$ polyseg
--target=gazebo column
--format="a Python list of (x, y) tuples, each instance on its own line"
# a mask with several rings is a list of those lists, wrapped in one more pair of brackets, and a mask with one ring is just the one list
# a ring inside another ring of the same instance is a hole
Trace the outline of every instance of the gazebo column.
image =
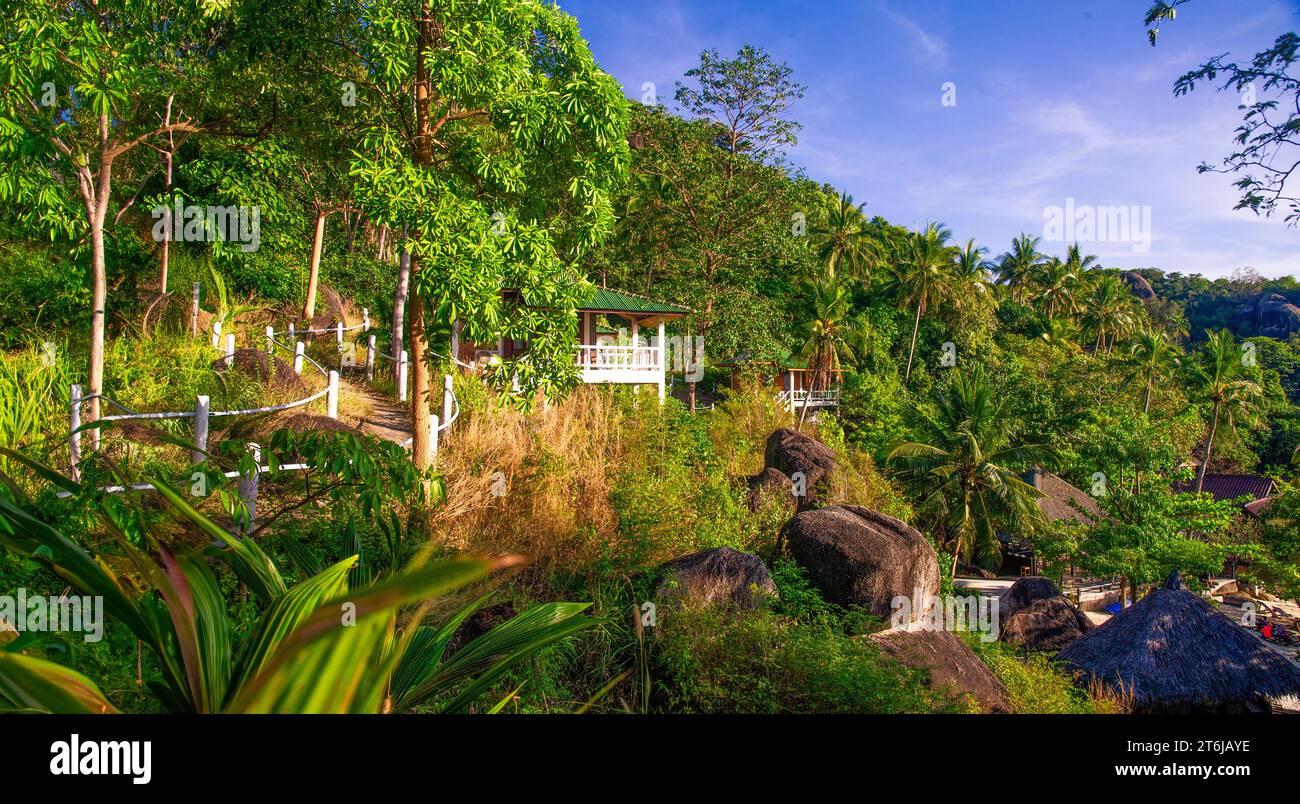
[(658, 324), (658, 335), (656, 344), (657, 352), (657, 361), (659, 370), (658, 385), (659, 400), (661, 405), (665, 402), (666, 398), (665, 380), (666, 375), (665, 323), (661, 317)]

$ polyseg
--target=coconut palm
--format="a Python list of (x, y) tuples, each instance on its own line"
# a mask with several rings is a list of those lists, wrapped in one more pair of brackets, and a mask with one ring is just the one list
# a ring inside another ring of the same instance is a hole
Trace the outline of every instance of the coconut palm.
[(1038, 315), (1035, 323), (1038, 329), (1037, 337), (1048, 344), (1078, 351), (1080, 347), (1077, 342), (1079, 330), (1070, 320), (1062, 318), (1049, 318), (1044, 315)]
[(1011, 249), (999, 257), (997, 271), (1001, 282), (1007, 285), (1014, 300), (1019, 301), (1023, 298), (1026, 288), (1030, 285), (1039, 265), (1045, 257), (1037, 250), (1041, 239), (1023, 233), (1013, 240)]
[(876, 242), (870, 233), (869, 222), (863, 212), (866, 202), (855, 205), (853, 196), (844, 192), (827, 205), (824, 220), (813, 226), (811, 233), (818, 244), (818, 258), (826, 267), (828, 276), (833, 277), (841, 272), (856, 276), (864, 276), (879, 259), (879, 251)]
[[(843, 363), (856, 361), (858, 350), (862, 347), (867, 325), (861, 314), (851, 313), (851, 295), (847, 287), (837, 278), (828, 277), (823, 279), (809, 281), (805, 287), (808, 301), (805, 311), (806, 316), (796, 329), (801, 343), (798, 354), (806, 363), (811, 375), (810, 392), (828, 389), (832, 379), (840, 374)], [(808, 405), (805, 401), (798, 424), (801, 430), (807, 415)]]
[(1032, 281), (1034, 288), (1031, 299), (1047, 317), (1053, 318), (1062, 313), (1072, 315), (1077, 307), (1077, 294), (1081, 280), (1079, 273), (1067, 263), (1054, 257), (1039, 266), (1035, 272)]
[(1079, 244), (1075, 243), (1067, 249), (1067, 253), (1066, 264), (1075, 272), (1081, 274), (1085, 271), (1093, 269), (1096, 266), (1098, 258), (1094, 255), (1083, 255), (1080, 248)]
[(929, 223), (925, 229), (913, 233), (904, 245), (900, 262), (891, 268), (890, 288), (900, 307), (915, 311), (913, 328), (905, 377), (905, 382), (910, 379), (921, 315), (933, 305), (953, 300), (959, 287), (953, 266), (956, 250), (949, 242), (952, 236), (951, 231), (939, 223)]
[(1253, 421), (1257, 402), (1263, 394), (1260, 386), (1245, 378), (1243, 354), (1231, 333), (1225, 329), (1216, 332), (1206, 330), (1208, 339), (1199, 356), (1199, 363), (1195, 372), (1195, 384), (1205, 400), (1212, 404), (1212, 415), (1202, 463), (1197, 478), (1196, 491), (1201, 492), (1220, 423), (1225, 417), (1230, 428), (1235, 431), (1236, 421)]
[(1181, 351), (1172, 343), (1164, 332), (1153, 328), (1146, 328), (1135, 334), (1130, 341), (1128, 347), (1129, 358), (1132, 368), (1130, 380), (1140, 379), (1144, 386), (1144, 399), (1143, 414), (1148, 413), (1155, 382), (1171, 377), (1181, 362)]
[(972, 372), (955, 371), (945, 392), (937, 396), (934, 416), (924, 415), (914, 440), (895, 445), (887, 459), (900, 470), (899, 479), (919, 498), (918, 509), (940, 524), (951, 544), (954, 573), (959, 558), (969, 561), (973, 551), (992, 558), (1000, 554), (997, 532), (1022, 532), (1044, 525), (1044, 516), (1036, 501), (1042, 495), (1018, 475), (1021, 468), (1055, 463), (1056, 455), (1043, 445), (1011, 445), (1010, 423), (978, 366)]
[(992, 265), (986, 258), (988, 249), (976, 246), (974, 239), (970, 239), (957, 253), (953, 267), (956, 281), (964, 290), (970, 291), (972, 299), (985, 300), (990, 299), (990, 281)]
[(1092, 284), (1080, 303), (1083, 311), (1082, 322), (1085, 331), (1096, 332), (1094, 352), (1099, 354), (1104, 348), (1108, 353), (1112, 349), (1117, 335), (1126, 334), (1133, 327), (1135, 320), (1132, 305), (1132, 295), (1119, 279), (1108, 275), (1101, 275)]

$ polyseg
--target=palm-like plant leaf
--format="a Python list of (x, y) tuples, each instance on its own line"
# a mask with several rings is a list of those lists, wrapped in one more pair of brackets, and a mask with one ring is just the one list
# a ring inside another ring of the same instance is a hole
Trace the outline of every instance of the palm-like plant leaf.
[(100, 714), (117, 713), (117, 709), (107, 700), (94, 682), (73, 670), (49, 661), (16, 653), (0, 652), (0, 712), (34, 712), (56, 714)]

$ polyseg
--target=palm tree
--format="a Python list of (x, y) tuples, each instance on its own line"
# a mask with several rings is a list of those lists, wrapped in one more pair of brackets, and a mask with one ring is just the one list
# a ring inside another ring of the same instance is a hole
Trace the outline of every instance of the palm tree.
[[(840, 374), (844, 362), (854, 362), (863, 343), (867, 325), (861, 314), (850, 312), (851, 294), (838, 278), (828, 277), (823, 279), (809, 281), (806, 286), (807, 299), (806, 316), (797, 329), (801, 344), (798, 354), (804, 360), (812, 375), (808, 391), (826, 390), (832, 379)], [(797, 426), (801, 431), (809, 406), (806, 399)]]
[(1216, 332), (1206, 330), (1208, 339), (1201, 353), (1196, 373), (1196, 383), (1204, 398), (1213, 405), (1210, 428), (1197, 481), (1196, 492), (1202, 491), (1204, 480), (1221, 420), (1225, 417), (1231, 429), (1235, 430), (1236, 420), (1251, 420), (1255, 412), (1255, 403), (1263, 395), (1260, 386), (1244, 377), (1244, 363), (1241, 352), (1232, 334), (1227, 329)]
[(1038, 250), (1040, 238), (1023, 233), (1013, 240), (1011, 250), (1001, 255), (998, 261), (998, 273), (1000, 281), (1009, 287), (1013, 300), (1020, 301), (1044, 257)]
[(863, 276), (879, 259), (879, 251), (876, 241), (871, 237), (868, 220), (863, 212), (866, 202), (855, 205), (852, 194), (844, 193), (835, 198), (827, 207), (824, 221), (812, 227), (812, 235), (819, 241), (818, 256), (827, 269), (827, 275), (834, 278), (841, 269), (851, 275)]
[(1094, 353), (1100, 353), (1104, 347), (1108, 353), (1113, 346), (1116, 336), (1127, 332), (1132, 328), (1135, 318), (1132, 311), (1132, 294), (1115, 276), (1101, 275), (1092, 283), (1089, 293), (1082, 301), (1083, 315), (1082, 323), (1085, 329), (1096, 333)]
[(1079, 334), (1078, 328), (1069, 320), (1060, 318), (1049, 318), (1044, 315), (1038, 315), (1036, 321), (1038, 332), (1038, 338), (1051, 345), (1076, 350), (1081, 349), (1075, 341)]
[(972, 297), (983, 300), (989, 298), (989, 286), (992, 263), (985, 259), (988, 251), (985, 247), (976, 247), (974, 239), (969, 239), (957, 254), (954, 266), (955, 279), (962, 289), (971, 291)]
[(948, 243), (952, 236), (951, 231), (939, 223), (931, 223), (923, 230), (913, 233), (904, 245), (902, 260), (898, 265), (892, 267), (891, 288), (899, 305), (905, 309), (915, 309), (914, 323), (905, 375), (905, 383), (910, 379), (921, 316), (929, 306), (953, 299), (956, 286), (953, 264), (956, 249)]
[(1131, 379), (1141, 379), (1144, 384), (1144, 399), (1143, 414), (1149, 413), (1150, 403), (1155, 382), (1172, 376), (1177, 367), (1181, 365), (1181, 351), (1172, 343), (1164, 332), (1153, 328), (1146, 328), (1134, 335), (1129, 344), (1128, 350), (1132, 368)]
[(919, 499), (919, 510), (936, 519), (952, 543), (954, 573), (960, 557), (969, 561), (973, 550), (990, 557), (999, 554), (997, 534), (1041, 526), (1046, 521), (1037, 503), (1040, 493), (1021, 478), (1013, 466), (1024, 467), (1055, 463), (1056, 455), (1043, 445), (1010, 445), (1009, 420), (995, 401), (993, 389), (984, 381), (982, 369), (977, 367), (971, 372), (955, 371), (946, 392), (936, 399), (936, 415), (924, 415), (915, 440), (895, 445), (886, 460), (900, 470), (899, 477)]
[(1079, 273), (1067, 263), (1055, 257), (1040, 265), (1035, 273), (1032, 281), (1036, 288), (1032, 298), (1047, 317), (1053, 318), (1062, 311), (1072, 315), (1077, 307), (1076, 294), (1080, 281)]
[(1080, 248), (1079, 244), (1075, 243), (1067, 249), (1067, 253), (1066, 264), (1073, 270), (1081, 275), (1085, 271), (1090, 270), (1096, 266), (1097, 258), (1095, 255), (1083, 255)]

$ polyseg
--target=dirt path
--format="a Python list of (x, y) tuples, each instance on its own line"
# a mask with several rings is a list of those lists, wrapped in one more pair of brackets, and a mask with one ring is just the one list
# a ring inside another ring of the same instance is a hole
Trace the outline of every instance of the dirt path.
[(358, 427), (363, 433), (401, 444), (411, 437), (409, 413), (406, 407), (366, 385), (364, 382), (344, 382), (357, 406)]

